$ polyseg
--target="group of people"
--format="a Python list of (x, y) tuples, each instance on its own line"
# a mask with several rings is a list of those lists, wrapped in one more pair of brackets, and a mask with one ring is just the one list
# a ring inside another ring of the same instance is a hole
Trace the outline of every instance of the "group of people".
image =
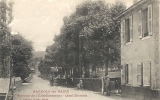
[[(58, 83), (58, 80), (61, 79), (63, 80), (64, 85), (68, 87), (72, 86), (73, 82), (73, 78), (72, 77), (71, 78), (69, 74), (66, 78), (66, 76), (60, 77), (58, 76), (60, 75), (56, 76), (53, 74), (52, 76), (51, 74), (50, 81), (51, 86), (53, 86), (53, 83)], [(62, 83), (61, 82), (61, 84), (62, 84)]]

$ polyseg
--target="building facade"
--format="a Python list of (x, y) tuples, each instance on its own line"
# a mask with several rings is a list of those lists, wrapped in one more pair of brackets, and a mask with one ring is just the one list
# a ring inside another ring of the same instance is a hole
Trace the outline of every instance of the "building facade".
[(135, 97), (139, 100), (159, 100), (160, 88), (160, 14), (159, 16), (160, 10), (160, 1), (158, 0), (134, 0), (134, 4), (121, 14), (117, 17), (121, 19), (121, 63), (122, 67), (121, 74), (122, 96), (131, 96), (135, 98)]

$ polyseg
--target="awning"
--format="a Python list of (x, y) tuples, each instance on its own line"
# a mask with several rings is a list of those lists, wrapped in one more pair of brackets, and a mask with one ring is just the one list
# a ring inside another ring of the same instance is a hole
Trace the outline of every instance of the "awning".
[(117, 72), (108, 72), (109, 78), (121, 78), (121, 72), (119, 71)]

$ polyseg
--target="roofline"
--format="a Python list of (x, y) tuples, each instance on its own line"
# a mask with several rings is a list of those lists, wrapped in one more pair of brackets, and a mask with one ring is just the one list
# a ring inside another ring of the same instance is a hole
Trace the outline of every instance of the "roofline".
[(114, 18), (116, 19), (121, 18), (128, 13), (133, 11), (136, 7), (142, 6), (143, 4), (148, 2), (153, 0), (142, 0), (140, 1), (135, 4), (134, 4), (126, 10), (116, 17)]

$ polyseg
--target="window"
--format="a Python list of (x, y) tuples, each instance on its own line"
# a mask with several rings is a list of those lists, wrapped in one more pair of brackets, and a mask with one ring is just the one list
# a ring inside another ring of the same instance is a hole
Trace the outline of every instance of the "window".
[(143, 37), (149, 36), (148, 27), (148, 8), (146, 8), (143, 12)]
[(123, 22), (122, 20), (121, 27), (121, 39), (122, 41), (120, 42), (125, 43), (132, 42), (133, 35), (132, 28), (133, 27), (132, 22), (132, 16), (128, 17), (130, 18), (126, 18)]
[(139, 11), (139, 15), (140, 21), (139, 19), (140, 24), (139, 22), (139, 26), (138, 30), (140, 34), (139, 35), (140, 38), (147, 37), (147, 36), (151, 36), (152, 34), (152, 5), (149, 5), (148, 7), (144, 9)]
[(125, 22), (125, 32), (126, 42), (130, 42), (130, 33), (129, 29), (130, 29), (129, 23), (130, 23), (129, 19), (126, 19)]

